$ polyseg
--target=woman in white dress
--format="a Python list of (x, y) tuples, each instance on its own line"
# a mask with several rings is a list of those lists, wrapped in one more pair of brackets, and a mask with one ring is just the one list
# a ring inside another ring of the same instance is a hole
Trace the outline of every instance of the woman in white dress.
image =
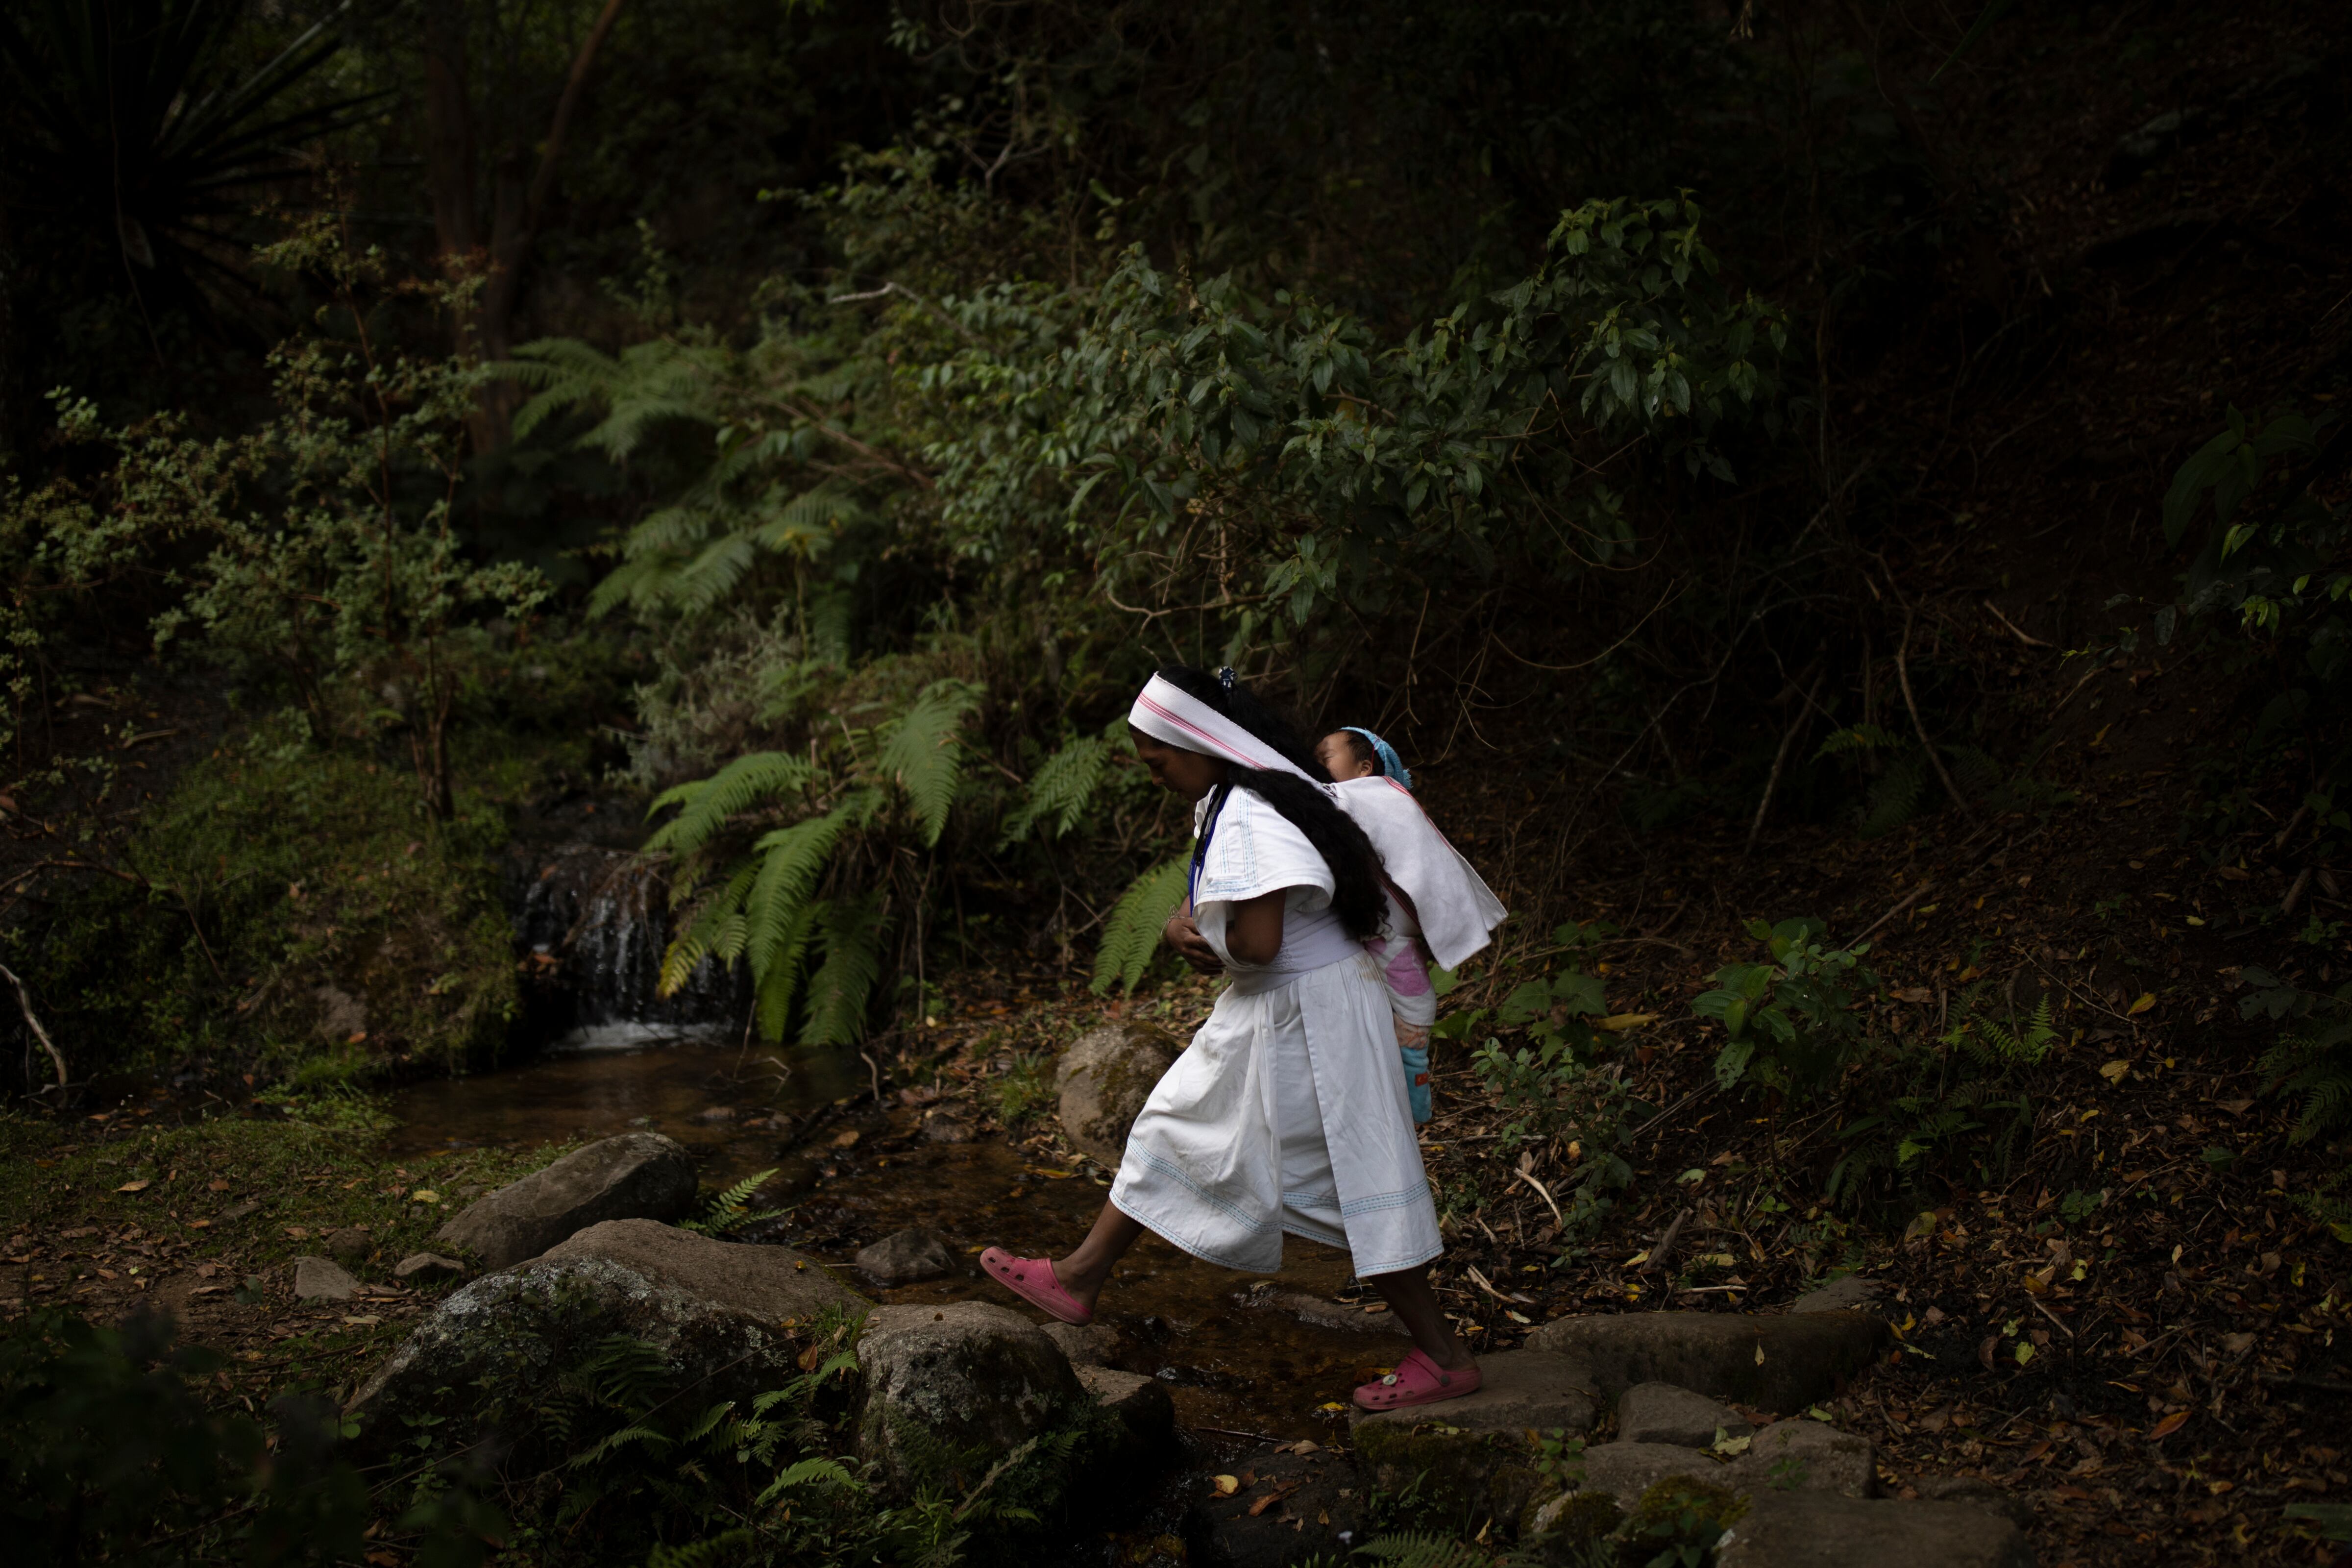
[(1384, 985), (1360, 942), (1381, 928), (1380, 861), (1300, 742), (1232, 676), (1171, 667), (1150, 681), (1129, 714), (1138, 751), (1157, 782), (1194, 802), (1196, 833), (1188, 898), (1162, 934), (1194, 969), (1229, 978), (1210, 1016), (1135, 1120), (1110, 1197), (1085, 1241), (1065, 1258), (1022, 1258), (991, 1247), (981, 1259), (991, 1278), (1062, 1321), (1087, 1323), (1114, 1264), (1147, 1228), (1204, 1260), (1255, 1273), (1278, 1268), (1285, 1233), (1349, 1248), (1356, 1272), (1376, 1287), (1413, 1336), (1415, 1348), (1391, 1375), (1356, 1390), (1357, 1405), (1377, 1410), (1459, 1397), (1480, 1386), (1477, 1366), (1441, 1311), (1426, 1275), (1443, 1246), (1418, 1148)]

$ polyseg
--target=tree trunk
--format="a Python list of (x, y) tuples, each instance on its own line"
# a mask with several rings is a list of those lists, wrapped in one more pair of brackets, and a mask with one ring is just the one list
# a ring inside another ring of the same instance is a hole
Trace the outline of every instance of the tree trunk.
[(469, 257), (478, 247), (472, 128), (464, 18), (461, 0), (429, 0), (425, 9), (425, 144), (428, 184), (433, 206), (438, 248), (444, 258)]

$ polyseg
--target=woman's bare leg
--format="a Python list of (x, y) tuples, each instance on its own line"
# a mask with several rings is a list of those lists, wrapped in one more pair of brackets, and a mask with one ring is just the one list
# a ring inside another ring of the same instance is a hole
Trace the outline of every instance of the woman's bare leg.
[(1144, 1233), (1145, 1227), (1107, 1201), (1085, 1241), (1066, 1258), (1051, 1260), (1054, 1274), (1063, 1289), (1092, 1310), (1114, 1265)]
[(1466, 1371), (1475, 1366), (1475, 1360), (1454, 1331), (1429, 1284), (1426, 1264), (1411, 1269), (1370, 1277), (1368, 1280), (1381, 1294), (1411, 1332), (1417, 1347), (1444, 1371)]

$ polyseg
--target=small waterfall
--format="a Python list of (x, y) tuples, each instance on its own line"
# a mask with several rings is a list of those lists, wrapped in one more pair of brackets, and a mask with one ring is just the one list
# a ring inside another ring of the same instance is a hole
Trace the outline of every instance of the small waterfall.
[(670, 934), (667, 884), (660, 865), (631, 852), (583, 844), (569, 844), (514, 866), (527, 881), (511, 900), (527, 1003), (526, 1028), (532, 1037), (565, 1049), (608, 1049), (683, 1039), (712, 1039), (740, 1030), (749, 1005), (748, 984), (740, 966), (723, 970), (706, 960), (675, 996), (657, 994), (661, 960)]

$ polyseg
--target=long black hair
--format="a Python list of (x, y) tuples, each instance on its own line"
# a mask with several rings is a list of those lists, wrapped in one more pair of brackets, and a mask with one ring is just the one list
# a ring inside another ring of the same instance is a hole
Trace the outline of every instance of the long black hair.
[[(1348, 933), (1360, 940), (1378, 934), (1383, 902), (1379, 858), (1360, 826), (1325, 793), (1307, 781), (1282, 770), (1260, 770), (1228, 762), (1229, 784), (1255, 792), (1306, 837), (1334, 876), (1331, 907)], [(1230, 720), (1313, 778), (1321, 776), (1321, 766), (1286, 719), (1236, 679), (1229, 688), (1222, 678), (1182, 665), (1160, 668), (1160, 677)]]

